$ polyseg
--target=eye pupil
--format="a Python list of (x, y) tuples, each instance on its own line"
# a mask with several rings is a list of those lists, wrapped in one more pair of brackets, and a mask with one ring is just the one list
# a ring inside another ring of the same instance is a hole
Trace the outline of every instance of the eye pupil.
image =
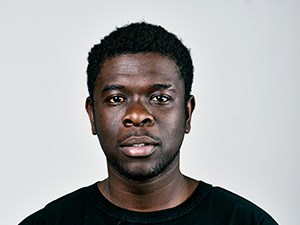
[(120, 96), (113, 96), (107, 100), (112, 104), (117, 104), (125, 101), (124, 97)]
[(122, 99), (118, 96), (116, 96), (112, 99), (115, 101), (120, 101)]
[(162, 95), (157, 95), (153, 97), (152, 100), (152, 101), (157, 103), (158, 104), (167, 104), (171, 99), (170, 97)]
[(161, 101), (165, 101), (166, 99), (166, 98), (162, 96), (158, 96), (158, 100)]

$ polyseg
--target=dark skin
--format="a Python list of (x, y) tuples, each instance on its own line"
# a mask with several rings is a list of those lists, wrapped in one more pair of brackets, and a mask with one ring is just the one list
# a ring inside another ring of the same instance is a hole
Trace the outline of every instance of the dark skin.
[(174, 61), (157, 53), (141, 53), (137, 54), (125, 54), (113, 57), (105, 60), (95, 83), (94, 96), (94, 103), (87, 97), (86, 107), (90, 120), (93, 134), (97, 135), (107, 160), (108, 178), (98, 183), (99, 190), (106, 198), (117, 206), (131, 210), (149, 212), (175, 207), (185, 201), (193, 192), (197, 186), (198, 182), (183, 175), (179, 168), (179, 151), (185, 134), (190, 132), (191, 126), (191, 118), (195, 105), (195, 100), (192, 95), (186, 103), (184, 99), (184, 83), (180, 76), (178, 68)]

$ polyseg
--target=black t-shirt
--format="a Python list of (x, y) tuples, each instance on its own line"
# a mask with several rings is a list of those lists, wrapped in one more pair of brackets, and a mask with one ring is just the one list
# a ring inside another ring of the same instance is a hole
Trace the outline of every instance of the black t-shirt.
[(44, 208), (40, 210), (23, 220), (19, 225), (115, 225), (128, 225), (149, 224), (156, 225), (160, 224), (171, 225), (257, 225), (278, 225), (266, 212), (247, 200), (222, 188), (212, 186), (201, 181), (198, 186), (190, 198), (176, 207), (164, 210), (152, 212), (138, 212), (124, 209), (117, 206), (108, 201), (99, 191), (96, 183), (88, 187), (82, 188), (74, 192), (60, 198), (50, 203)]

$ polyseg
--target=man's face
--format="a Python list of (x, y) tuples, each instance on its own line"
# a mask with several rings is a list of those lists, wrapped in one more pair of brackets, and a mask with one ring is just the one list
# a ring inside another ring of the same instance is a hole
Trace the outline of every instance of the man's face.
[(186, 105), (184, 101), (184, 85), (183, 81), (180, 77), (178, 68), (175, 62), (167, 57), (154, 53), (142, 53), (138, 54), (125, 54), (113, 57), (104, 61), (101, 71), (96, 79), (94, 93), (94, 106), (88, 97), (86, 106), (91, 122), (93, 134), (97, 134), (103, 150), (106, 156), (109, 170), (113, 170), (121, 175), (134, 180), (144, 180), (154, 177), (168, 169), (172, 165), (178, 165), (178, 155), (185, 133), (190, 132), (190, 122), (191, 116), (194, 106), (194, 98), (192, 97)]

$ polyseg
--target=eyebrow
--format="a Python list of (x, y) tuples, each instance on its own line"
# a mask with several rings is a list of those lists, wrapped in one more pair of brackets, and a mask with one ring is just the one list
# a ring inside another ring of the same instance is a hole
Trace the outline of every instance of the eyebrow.
[[(175, 89), (171, 88), (173, 86), (170, 84), (155, 84), (151, 86), (151, 89), (158, 90), (164, 90), (169, 89), (171, 91), (176, 92)], [(104, 93), (114, 90), (120, 90), (125, 89), (125, 86), (121, 85), (114, 84), (116, 85), (107, 85), (102, 89), (102, 93)]]
[(126, 88), (122, 85), (108, 85), (104, 87), (102, 91), (102, 93), (108, 92), (114, 90), (120, 90)]
[(176, 92), (176, 90), (172, 88), (172, 85), (168, 83), (166, 84), (155, 84), (151, 86), (154, 90), (167, 90), (167, 89), (173, 92)]
[(151, 86), (153, 87), (151, 88), (158, 89), (168, 89), (173, 86), (170, 84), (155, 84)]

